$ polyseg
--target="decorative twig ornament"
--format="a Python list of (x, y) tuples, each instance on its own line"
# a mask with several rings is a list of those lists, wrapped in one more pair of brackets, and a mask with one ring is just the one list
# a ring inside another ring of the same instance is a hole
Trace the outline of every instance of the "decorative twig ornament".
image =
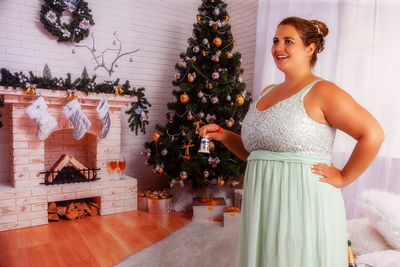
[[(101, 54), (97, 55), (94, 53), (96, 52), (95, 45), (95, 40), (93, 34), (91, 34), (92, 38), (92, 48), (86, 45), (81, 45), (73, 44), (74, 47), (83, 47), (88, 49), (93, 56), (93, 60), (94, 59), (96, 64), (97, 64), (94, 68), (94, 70), (101, 68), (105, 69), (108, 73), (110, 78), (114, 70), (114, 68), (118, 67), (117, 61), (121, 58), (127, 55), (132, 54), (140, 50), (138, 49), (132, 51), (121, 53), (122, 47), (122, 41), (117, 37), (116, 30), (113, 35), (115, 36), (116, 40), (114, 40), (113, 44), (116, 45), (119, 43), (119, 47), (115, 49), (108, 48), (101, 52)], [(117, 51), (117, 54), (115, 58), (109, 66), (108, 67), (105, 61), (104, 56), (107, 51)], [(130, 60), (131, 63), (134, 60)], [(73, 52), (74, 54), (74, 49)]]

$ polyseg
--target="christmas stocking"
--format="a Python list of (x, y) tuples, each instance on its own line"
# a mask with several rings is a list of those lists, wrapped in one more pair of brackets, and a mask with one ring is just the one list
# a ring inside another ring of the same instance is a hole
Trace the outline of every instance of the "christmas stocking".
[(109, 106), (108, 102), (106, 98), (103, 98), (99, 103), (96, 109), (99, 117), (102, 121), (103, 125), (102, 130), (101, 137), (104, 138), (106, 137), (109, 131), (110, 127), (110, 123)]
[(91, 123), (86, 116), (82, 111), (79, 103), (77, 99), (70, 101), (67, 105), (63, 107), (63, 114), (72, 122), (74, 129), (73, 134), (73, 138), (77, 140), (81, 139), (85, 134), (91, 125)]
[(40, 97), (36, 100), (29, 106), (25, 109), (25, 113), (33, 120), (34, 120), (37, 125), (37, 131), (36, 135), (38, 139), (43, 140), (47, 139), (50, 135), (57, 127), (57, 121), (52, 117), (48, 111), (48, 108), (43, 97)]

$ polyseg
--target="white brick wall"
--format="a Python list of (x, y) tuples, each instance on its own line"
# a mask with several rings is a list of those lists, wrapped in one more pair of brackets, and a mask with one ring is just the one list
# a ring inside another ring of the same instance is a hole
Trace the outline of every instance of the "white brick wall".
[[(123, 114), (121, 154), (127, 158), (127, 174), (138, 179), (138, 189), (163, 187), (161, 178), (152, 174), (151, 168), (144, 165), (144, 158), (140, 155), (145, 141), (151, 140), (151, 136), (157, 123), (165, 124), (166, 102), (171, 101), (172, 82), (175, 72), (174, 66), (179, 60), (179, 54), (187, 49), (187, 38), (191, 36), (200, 0), (137, 0), (133, 1), (113, 0), (87, 1), (91, 9), (95, 24), (90, 30), (95, 34), (97, 51), (101, 51), (108, 47), (112, 47), (113, 38), (112, 34), (116, 30), (119, 38), (123, 41), (123, 51), (139, 49), (133, 56), (134, 62), (130, 63), (129, 56), (121, 59), (118, 68), (110, 79), (102, 68), (94, 72), (90, 53), (84, 48), (77, 49), (76, 55), (71, 53), (72, 49), (68, 44), (60, 43), (42, 27), (39, 17), (42, 0), (2, 0), (0, 7), (0, 67), (5, 67), (12, 71), (32, 71), (37, 75), (42, 75), (44, 64), (48, 63), (54, 77), (64, 77), (69, 71), (74, 79), (80, 76), (85, 65), (90, 75), (96, 74), (98, 83), (104, 80), (119, 78), (123, 81), (128, 79), (134, 87), (142, 86), (146, 88), (146, 95), (153, 106), (150, 113), (150, 125), (147, 129), (147, 134), (136, 136), (128, 128), (127, 115)], [(242, 53), (245, 72), (243, 78), (247, 85), (247, 91), (252, 91), (257, 6), (258, 0), (228, 0), (228, 12), (230, 13), (233, 35), (238, 44), (235, 50)], [(0, 183), (9, 181), (8, 160), (8, 138), (7, 125), (0, 129)], [(91, 44), (91, 38), (86, 38), (79, 44)], [(2, 121), (5, 122), (6, 111), (2, 109)]]

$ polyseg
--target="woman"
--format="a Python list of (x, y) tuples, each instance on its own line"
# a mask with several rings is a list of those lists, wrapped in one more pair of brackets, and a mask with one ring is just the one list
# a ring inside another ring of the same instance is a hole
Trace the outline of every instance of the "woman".
[[(381, 127), (371, 114), (358, 104), (351, 96), (334, 84), (314, 75), (311, 70), (317, 59), (317, 54), (324, 49), (324, 39), (329, 30), (324, 23), (314, 20), (310, 21), (295, 17), (285, 18), (278, 26), (273, 41), (271, 52), (276, 65), (285, 75), (285, 79), (282, 83), (266, 87), (256, 102), (252, 104), (242, 124), (241, 136), (227, 130), (215, 131), (221, 128), (215, 124), (209, 124), (202, 127), (200, 134), (214, 140), (220, 141), (238, 157), (248, 162), (245, 174), (240, 233), (238, 265), (244, 267), (347, 267), (347, 242), (344, 204), (340, 188), (352, 183), (370, 164), (377, 154), (384, 139), (384, 134)], [(345, 132), (358, 141), (350, 158), (345, 166), (341, 171), (331, 164), (330, 157), (336, 128)]]

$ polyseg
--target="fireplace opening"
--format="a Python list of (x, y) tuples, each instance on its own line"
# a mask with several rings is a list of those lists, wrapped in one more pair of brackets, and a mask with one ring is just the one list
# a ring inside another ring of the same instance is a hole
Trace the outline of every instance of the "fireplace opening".
[(101, 178), (97, 177), (97, 171), (101, 170), (98, 168), (88, 168), (80, 162), (73, 157), (69, 157), (67, 154), (62, 155), (50, 169), (50, 170), (44, 172), (40, 172), (40, 174), (45, 174), (45, 180), (43, 184), (47, 185), (56, 184), (74, 183), (81, 182), (88, 182), (98, 180)]
[(88, 198), (72, 200), (65, 201), (51, 202), (48, 203), (48, 217), (49, 221), (70, 220), (81, 219), (86, 216), (95, 216), (100, 215), (100, 209), (101, 197), (91, 197), (93, 198)]

